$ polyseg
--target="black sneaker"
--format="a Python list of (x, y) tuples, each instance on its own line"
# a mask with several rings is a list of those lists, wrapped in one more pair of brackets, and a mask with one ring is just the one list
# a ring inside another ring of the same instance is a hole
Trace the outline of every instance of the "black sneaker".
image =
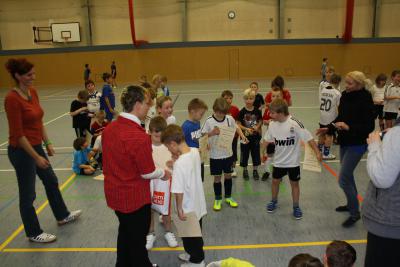
[(347, 220), (342, 223), (342, 226), (346, 228), (352, 227), (359, 219), (360, 221), (360, 216), (358, 213), (358, 215), (354, 217), (352, 216), (350, 216)]
[(270, 174), (269, 172), (265, 172), (262, 176), (261, 180), (264, 181), (265, 181), (269, 178)]
[(255, 180), (259, 180), (260, 178), (257, 170), (253, 170), (253, 179)]
[(345, 206), (340, 206), (335, 209), (337, 212), (348, 212), (349, 210), (347, 206), (348, 205), (343, 205)]
[(243, 176), (244, 180), (249, 180), (249, 176), (248, 171), (249, 170), (245, 169), (243, 171)]

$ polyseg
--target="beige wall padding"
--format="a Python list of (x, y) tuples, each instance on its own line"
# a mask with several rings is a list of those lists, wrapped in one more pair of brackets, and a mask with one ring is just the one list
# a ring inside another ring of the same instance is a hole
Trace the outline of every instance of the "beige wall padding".
[[(322, 45), (272, 45), (204, 47), (107, 51), (95, 52), (76, 52), (18, 56), (27, 58), (34, 63), (37, 76), (37, 84), (48, 85), (83, 84), (83, 64), (89, 63), (97, 83), (102, 83), (100, 77), (102, 72), (109, 71), (112, 59), (116, 61), (118, 72), (117, 81), (136, 83), (140, 74), (146, 74), (149, 78), (156, 73), (164, 74), (171, 80), (186, 80), (229, 79), (232, 68), (237, 68), (237, 78), (242, 79), (273, 77), (278, 74), (288, 76), (304, 77), (319, 76), (321, 60), (325, 56), (329, 58), (329, 64), (335, 66), (338, 73), (343, 75), (347, 72), (353, 70), (360, 70), (372, 75), (382, 72), (389, 74), (394, 69), (399, 67), (396, 55), (400, 48), (400, 43), (389, 43), (385, 44), (352, 44), (344, 45), (340, 44)], [(11, 85), (11, 80), (4, 67), (0, 67), (0, 74), (1, 87), (7, 87)], [(0, 56), (0, 65), (3, 66), (9, 56)]]

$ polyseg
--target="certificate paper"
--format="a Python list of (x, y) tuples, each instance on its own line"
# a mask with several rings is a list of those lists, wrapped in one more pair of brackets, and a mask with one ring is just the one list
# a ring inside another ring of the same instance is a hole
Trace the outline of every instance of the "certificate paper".
[(208, 146), (208, 135), (206, 134), (199, 139), (199, 150), (202, 162), (207, 162), (208, 160), (209, 155)]
[(217, 146), (218, 147), (227, 151), (231, 151), (232, 149), (232, 142), (236, 131), (236, 127), (234, 128), (226, 126), (219, 126), (220, 134), (218, 135)]
[(312, 149), (308, 143), (306, 143), (305, 146), (305, 154), (304, 158), (303, 169), (306, 170), (310, 171), (317, 172), (321, 173), (321, 165)]
[(186, 216), (186, 220), (184, 221), (180, 220), (177, 214), (172, 214), (172, 219), (177, 231), (179, 237), (201, 237), (202, 235), (199, 221), (195, 213), (196, 212), (190, 212), (185, 214)]

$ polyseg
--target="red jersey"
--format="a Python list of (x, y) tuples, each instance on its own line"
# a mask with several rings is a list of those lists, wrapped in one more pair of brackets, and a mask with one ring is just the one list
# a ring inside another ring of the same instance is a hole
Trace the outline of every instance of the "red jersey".
[(239, 112), (240, 112), (237, 106), (233, 105), (231, 105), (229, 110), (228, 113), (230, 115), (236, 120), (234, 121), (238, 120)]
[(37, 93), (35, 89), (32, 87), (28, 89), (31, 96), (31, 100), (27, 100), (23, 98), (14, 90), (9, 91), (5, 98), (5, 109), (7, 116), (9, 128), (9, 145), (16, 147), (20, 146), (18, 140), (24, 135), (32, 146), (41, 144), (43, 137), (43, 123), (42, 121), (44, 113), (40, 105)]
[(108, 121), (103, 121), (103, 123), (101, 124), (97, 121), (93, 122), (93, 123), (91, 127), (91, 133), (94, 134), (101, 134), (105, 128), (106, 127), (110, 124)]
[[(290, 103), (291, 97), (291, 95), (288, 89), (283, 89), (283, 99), (286, 100), (287, 103)], [(268, 92), (265, 98), (266, 105), (270, 104), (272, 101), (272, 92), (270, 92), (272, 91)]]

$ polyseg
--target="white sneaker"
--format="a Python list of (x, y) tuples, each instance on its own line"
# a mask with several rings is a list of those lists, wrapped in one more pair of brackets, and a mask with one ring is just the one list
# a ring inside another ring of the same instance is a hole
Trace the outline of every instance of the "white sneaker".
[(233, 177), (237, 177), (237, 174), (235, 170), (231, 175)]
[(163, 223), (163, 215), (159, 215), (159, 223)]
[(153, 248), (155, 240), (156, 240), (156, 237), (154, 233), (150, 233), (152, 234), (148, 234), (146, 237), (146, 249), (149, 250)]
[(48, 243), (52, 242), (56, 240), (56, 236), (51, 234), (45, 233), (44, 232), (39, 235), (34, 237), (30, 237), (29, 240), (33, 242), (42, 243)]
[(200, 262), (202, 263), (196, 263), (198, 264), (189, 262), (179, 265), (182, 267), (204, 267), (206, 266), (204, 261)]
[(186, 253), (179, 254), (178, 257), (181, 261), (188, 262), (189, 262), (190, 258), (190, 255), (189, 254), (185, 252)]
[(326, 156), (324, 155), (322, 156), (323, 160), (332, 160), (336, 159), (336, 156), (332, 154), (330, 154)]
[(175, 233), (169, 232), (167, 232), (164, 236), (166, 241), (167, 241), (169, 247), (177, 247), (178, 245), (178, 243), (174, 234)]
[(58, 221), (58, 225), (62, 225), (67, 224), (67, 223), (72, 222), (79, 218), (82, 213), (82, 211), (81, 210), (78, 210), (74, 211), (70, 212), (70, 213), (67, 217), (60, 221)]

